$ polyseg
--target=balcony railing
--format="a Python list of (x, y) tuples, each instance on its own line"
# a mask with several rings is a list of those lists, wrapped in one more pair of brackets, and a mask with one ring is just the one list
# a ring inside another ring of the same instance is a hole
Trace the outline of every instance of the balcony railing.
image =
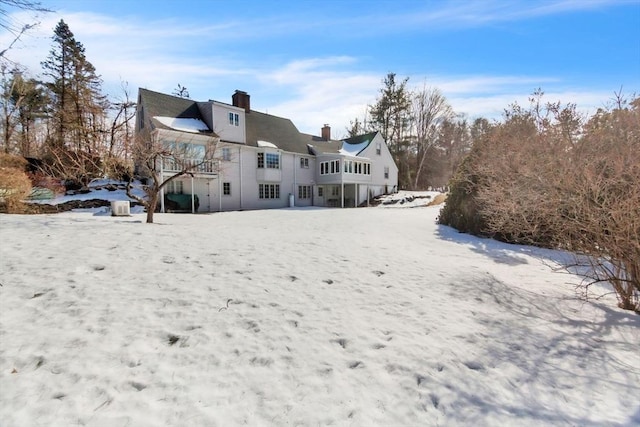
[(208, 160), (204, 161), (200, 159), (182, 159), (178, 160), (172, 157), (166, 157), (162, 159), (162, 170), (165, 172), (179, 172), (185, 170), (193, 173), (208, 174), (215, 174), (218, 172), (217, 167), (217, 160)]

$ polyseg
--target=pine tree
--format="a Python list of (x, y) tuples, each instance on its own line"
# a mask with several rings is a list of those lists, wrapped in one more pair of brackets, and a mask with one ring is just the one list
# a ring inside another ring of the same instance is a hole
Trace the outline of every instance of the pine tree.
[(22, 71), (17, 68), (8, 69), (3, 63), (0, 67), (0, 84), (1, 88), (0, 97), (0, 108), (2, 119), (0, 127), (2, 136), (3, 151), (7, 153), (19, 154), (25, 156), (30, 156), (35, 148), (33, 130), (36, 119), (41, 115), (45, 106), (45, 98), (43, 88), (35, 79), (26, 77)]
[(407, 149), (411, 106), (411, 95), (407, 87), (408, 77), (398, 84), (395, 73), (389, 73), (383, 81), (384, 86), (380, 91), (380, 96), (374, 105), (370, 107), (370, 121), (369, 126), (380, 131), (388, 146), (391, 153), (399, 168), (399, 184), (401, 188), (407, 188), (411, 183)]
[(105, 97), (101, 93), (101, 80), (97, 74), (94, 66), (86, 59), (84, 46), (76, 41), (74, 35), (64, 21), (60, 20), (54, 32), (54, 45), (46, 61), (42, 62), (44, 74), (51, 79), (47, 84), (51, 98), (50, 113), (54, 124), (50, 143), (53, 148), (63, 148), (92, 151), (101, 122), (105, 115), (106, 105)]
[(95, 67), (87, 60), (84, 47), (80, 42), (76, 41), (74, 35), (64, 21), (60, 20), (54, 32), (53, 40), (54, 44), (46, 61), (42, 62), (44, 73), (50, 80), (46, 83), (51, 101), (49, 112), (52, 123), (48, 144), (53, 168), (61, 175), (81, 181), (88, 181), (92, 175), (98, 173), (102, 152), (104, 148), (104, 136), (108, 133), (106, 121), (107, 100), (101, 93), (101, 79), (96, 73)]

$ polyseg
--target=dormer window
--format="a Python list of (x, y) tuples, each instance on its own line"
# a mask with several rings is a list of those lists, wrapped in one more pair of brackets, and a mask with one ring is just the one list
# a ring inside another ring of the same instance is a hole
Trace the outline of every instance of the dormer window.
[(239, 115), (238, 113), (230, 112), (228, 113), (229, 121), (229, 125), (235, 126), (239, 126)]

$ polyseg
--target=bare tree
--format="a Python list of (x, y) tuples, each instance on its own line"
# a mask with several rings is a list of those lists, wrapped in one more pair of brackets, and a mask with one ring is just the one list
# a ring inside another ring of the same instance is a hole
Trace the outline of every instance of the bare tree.
[(218, 172), (219, 164), (216, 158), (217, 138), (210, 136), (193, 135), (193, 137), (183, 134), (181, 140), (169, 143), (160, 139), (157, 133), (152, 134), (145, 131), (139, 133), (134, 141), (133, 148), (133, 154), (138, 170), (138, 174), (147, 178), (148, 182), (143, 188), (147, 198), (140, 197), (133, 193), (132, 181), (130, 180), (127, 187), (127, 195), (142, 204), (147, 212), (146, 223), (153, 223), (153, 217), (165, 187), (175, 179), (187, 175), (193, 175), (201, 172), (210, 174)]
[(121, 82), (122, 96), (114, 102), (110, 102), (111, 116), (111, 124), (109, 129), (107, 145), (104, 156), (104, 171), (105, 175), (110, 176), (116, 179), (123, 179), (124, 175), (131, 176), (134, 168), (130, 167), (131, 161), (131, 147), (133, 139), (133, 127), (131, 122), (135, 116), (136, 102), (131, 100), (127, 82)]
[(16, 68), (9, 70), (6, 64), (0, 64), (0, 102), (2, 118), (0, 129), (2, 132), (2, 142), (4, 146), (4, 152), (8, 154), (12, 151), (11, 146), (12, 137), (17, 125), (17, 119), (20, 106), (24, 100), (24, 96), (19, 89), (21, 78), (21, 73)]
[(423, 87), (423, 89), (413, 94), (412, 99), (411, 130), (414, 137), (414, 147), (416, 158), (416, 164), (412, 189), (418, 189), (420, 180), (428, 158), (429, 151), (437, 142), (438, 130), (441, 125), (455, 116), (453, 110), (442, 93), (437, 88), (429, 88)]
[(3, 28), (12, 34), (14, 38), (8, 46), (0, 51), (0, 58), (5, 58), (5, 54), (17, 43), (24, 33), (40, 24), (38, 22), (20, 25), (9, 18), (8, 7), (34, 12), (51, 12), (51, 10), (42, 6), (40, 2), (27, 0), (0, 0), (0, 27)]
[(180, 84), (179, 83), (177, 87), (172, 93), (172, 94), (178, 97), (189, 99), (190, 95), (188, 89)]

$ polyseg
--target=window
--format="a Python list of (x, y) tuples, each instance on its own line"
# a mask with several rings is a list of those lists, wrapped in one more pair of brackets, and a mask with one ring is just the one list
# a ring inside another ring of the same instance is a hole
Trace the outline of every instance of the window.
[(239, 114), (237, 113), (229, 112), (229, 125), (235, 126), (239, 126)]
[(300, 167), (303, 168), (309, 168), (309, 159), (307, 158), (300, 158)]
[(231, 195), (231, 183), (227, 182), (224, 182), (223, 185), (223, 195)]
[(323, 197), (323, 187), (318, 187), (318, 197)]
[(370, 164), (365, 164), (366, 168), (366, 172), (365, 170), (366, 175), (370, 175), (371, 174), (370, 170), (371, 166)]
[[(280, 155), (276, 153), (257, 153), (257, 168), (264, 168), (266, 164), (266, 168), (276, 169), (280, 169), (279, 164)], [(265, 161), (266, 157), (266, 162)]]
[(331, 193), (332, 196), (339, 196), (339, 192), (340, 188), (337, 186), (332, 186), (331, 189), (332, 190)]
[(230, 161), (231, 159), (231, 148), (227, 147), (223, 147), (222, 150), (222, 159), (225, 161)]
[(259, 184), (259, 199), (280, 199), (280, 184)]
[(298, 186), (298, 198), (301, 199), (307, 199), (311, 198), (311, 186)]
[(268, 168), (275, 169), (279, 169), (279, 154), (271, 153), (266, 153), (266, 167)]
[(376, 153), (377, 155), (381, 155), (381, 144), (379, 141), (376, 145)]
[(384, 167), (384, 178), (387, 179), (389, 178), (389, 167)]
[(340, 173), (340, 160), (331, 160), (333, 161), (321, 162), (320, 165), (320, 173), (321, 175), (330, 174), (336, 174)]

